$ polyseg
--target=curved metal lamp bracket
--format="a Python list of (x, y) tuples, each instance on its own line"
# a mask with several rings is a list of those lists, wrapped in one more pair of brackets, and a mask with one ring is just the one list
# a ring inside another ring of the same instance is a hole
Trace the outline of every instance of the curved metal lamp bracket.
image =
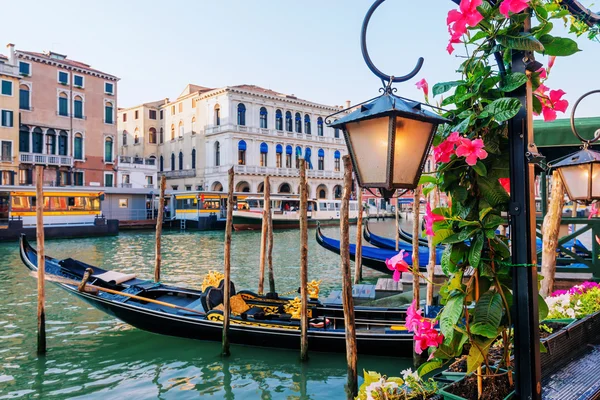
[(580, 102), (585, 98), (590, 95), (600, 93), (600, 90), (593, 90), (588, 92), (583, 95), (578, 99), (573, 107), (570, 120), (572, 132), (584, 145), (585, 149), (591, 144), (596, 142), (600, 139), (600, 135), (596, 135), (593, 139), (586, 139), (581, 136), (577, 130), (575, 124), (575, 116), (576, 110)]
[(402, 76), (398, 76), (388, 75), (379, 70), (373, 63), (368, 53), (366, 42), (366, 35), (369, 21), (374, 11), (386, 0), (376, 0), (369, 9), (364, 19), (361, 31), (361, 49), (364, 60), (368, 67), (375, 75), (381, 79), (384, 86), (381, 90), (391, 94), (392, 90), (391, 85), (392, 83), (403, 82), (412, 78), (419, 72), (422, 67), (424, 60), (422, 57), (419, 58), (415, 67), (410, 73)]

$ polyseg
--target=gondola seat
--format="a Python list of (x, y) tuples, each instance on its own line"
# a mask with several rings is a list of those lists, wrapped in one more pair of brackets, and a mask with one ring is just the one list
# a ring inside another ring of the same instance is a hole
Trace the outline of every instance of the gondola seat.
[[(202, 312), (206, 311), (205, 310), (202, 304), (202, 300), (200, 297), (186, 306), (184, 307)], [(197, 316), (200, 314), (180, 309), (176, 312), (181, 315), (192, 316)]]

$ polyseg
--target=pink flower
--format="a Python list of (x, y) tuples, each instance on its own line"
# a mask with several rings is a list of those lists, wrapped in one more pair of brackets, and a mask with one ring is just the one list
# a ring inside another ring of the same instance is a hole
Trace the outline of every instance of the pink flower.
[(426, 100), (428, 99), (429, 90), (427, 81), (424, 79), (422, 79), (416, 83), (416, 87), (419, 89), (423, 90), (424, 95)]
[(529, 0), (504, 0), (500, 6), (499, 10), (501, 14), (503, 14), (507, 19), (509, 16), (509, 12), (515, 13), (519, 13), (527, 8), (528, 8), (528, 4)]
[(405, 255), (404, 256), (405, 251), (401, 250), (398, 254), (390, 259), (386, 259), (385, 263), (389, 270), (394, 271), (393, 276), (394, 281), (398, 282), (401, 276), (401, 272), (408, 272), (410, 268), (408, 264), (404, 259)]
[(450, 10), (447, 16), (447, 23), (449, 32), (451, 36), (450, 42), (447, 49), (450, 54), (454, 51), (452, 44), (460, 42), (460, 37), (465, 34), (468, 26), (473, 27), (479, 24), (483, 18), (483, 17), (476, 8), (482, 3), (482, 0), (461, 0), (459, 10)]
[(423, 310), (417, 309), (416, 302), (414, 299), (413, 301), (407, 310), (406, 315), (405, 324), (408, 332), (413, 332), (418, 324), (423, 320), (422, 311)]
[[(541, 85), (534, 93), (541, 103), (542, 107), (542, 112), (545, 122), (556, 120), (556, 111), (564, 113), (568, 107), (568, 101), (562, 99), (562, 95), (567, 94), (562, 90), (550, 90), (549, 94), (546, 96), (547, 86)], [(537, 112), (535, 115), (539, 115)]]
[(457, 143), (460, 141), (461, 137), (459, 132), (458, 131), (454, 131), (456, 132), (452, 132), (447, 138), (446, 141), (450, 142), (451, 143)]
[(437, 347), (443, 342), (444, 338), (434, 327), (431, 321), (424, 318), (420, 323), (417, 324), (414, 333), (413, 339), (415, 343), (414, 349), (417, 354), (421, 354), (425, 350), (430, 347)]
[(506, 192), (510, 194), (510, 179), (508, 178), (499, 178), (498, 180), (501, 185), (505, 190)]
[(600, 244), (600, 237), (596, 235), (595, 237), (596, 241), (598, 244), (599, 246)]
[(566, 290), (557, 290), (551, 293), (550, 297), (554, 297), (566, 294), (569, 292)]
[(594, 217), (598, 217), (600, 212), (600, 210), (598, 207), (597, 203), (593, 203), (591, 206), (590, 213), (588, 219), (590, 219)]
[(467, 138), (462, 138), (459, 145), (456, 150), (456, 155), (460, 157), (464, 156), (468, 165), (473, 166), (476, 164), (478, 159), (483, 159), (487, 158), (488, 154), (484, 149), (483, 151), (484, 144), (482, 139), (478, 139), (470, 140)]
[(426, 224), (426, 234), (429, 236), (434, 236), (433, 227), (434, 222), (443, 221), (446, 219), (442, 216), (437, 214), (432, 213), (431, 207), (429, 203), (427, 203), (426, 208), (426, 213), (424, 217)]
[(436, 163), (445, 163), (449, 162), (451, 157), (454, 153), (454, 144), (446, 140), (433, 148), (434, 155), (434, 159)]
[(540, 73), (539, 74), (540, 79), (547, 79), (547, 70), (542, 67), (540, 67), (536, 72)]
[(556, 56), (551, 56), (549, 57), (548, 66), (548, 70), (549, 72), (552, 68), (555, 62), (556, 58)]

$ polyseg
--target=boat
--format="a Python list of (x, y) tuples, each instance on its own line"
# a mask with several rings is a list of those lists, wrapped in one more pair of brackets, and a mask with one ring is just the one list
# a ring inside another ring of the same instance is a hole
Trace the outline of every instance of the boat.
[[(392, 274), (393, 271), (389, 270), (385, 263), (386, 259), (390, 259), (399, 253), (394, 250), (385, 249), (368, 246), (362, 246), (362, 264), (365, 266), (386, 274)], [(316, 240), (321, 246), (335, 253), (340, 254), (340, 240), (327, 237), (323, 234), (319, 226), (316, 232)], [(425, 271), (429, 261), (429, 252), (427, 248), (419, 247), (419, 265), (421, 271)], [(349, 244), (349, 251), (351, 260), (355, 261), (356, 244)], [(405, 250), (405, 259), (408, 264), (412, 266), (412, 250)], [(436, 264), (441, 263), (442, 249), (436, 249)]]
[[(271, 205), (273, 229), (298, 229), (300, 218), (300, 199), (296, 197), (271, 196)], [(340, 215), (341, 200), (324, 200), (326, 199), (312, 200), (308, 200), (308, 227), (316, 227), (318, 223), (323, 226), (334, 225), (339, 225)], [(245, 230), (260, 230), (262, 225), (264, 197), (248, 197), (246, 200), (246, 208), (233, 210), (233, 227), (236, 231)], [(357, 221), (358, 213), (358, 201), (350, 201), (349, 210), (349, 223), (354, 225)]]
[[(399, 230), (399, 235), (400, 239), (406, 242), (411, 243), (412, 243), (413, 234), (412, 236), (412, 234), (405, 231), (401, 228)], [(422, 246), (428, 246), (428, 240), (424, 238), (419, 238), (419, 244)]]
[[(173, 286), (140, 279), (135, 276), (96, 267), (71, 258), (61, 260), (45, 256), (45, 272), (48, 280), (100, 310), (136, 328), (158, 334), (210, 341), (222, 341), (223, 313), (218, 308), (220, 294), (222, 302), (222, 287), (208, 287), (204, 291)], [(291, 315), (272, 311), (273, 305), (269, 303), (265, 308), (249, 301), (250, 309), (237, 315), (231, 314), (229, 336), (230, 343), (267, 347), (298, 349), (300, 345), (300, 322)], [(364, 320), (362, 312), (356, 311), (357, 352), (364, 354), (409, 357), (412, 353), (412, 336), (399, 321), (386, 321)], [(309, 311), (310, 322), (308, 332), (309, 349), (316, 351), (333, 352), (346, 352), (344, 321), (326, 314), (327, 308), (316, 301), (311, 301)], [(24, 236), (20, 240), (20, 256), (26, 267), (37, 272), (37, 253)], [(78, 286), (90, 267), (93, 271), (84, 289), (78, 291)], [(236, 293), (233, 283), (230, 288), (233, 297)]]
[[(368, 225), (368, 221), (365, 221), (364, 225), (363, 234), (364, 239), (369, 243), (377, 247), (382, 249), (395, 250), (396, 242), (395, 240), (374, 234), (370, 231)], [(406, 241), (401, 239), (398, 243), (399, 250), (412, 251), (412, 243)], [(428, 249), (428, 246), (421, 245), (421, 241), (419, 241), (419, 246), (423, 247)]]

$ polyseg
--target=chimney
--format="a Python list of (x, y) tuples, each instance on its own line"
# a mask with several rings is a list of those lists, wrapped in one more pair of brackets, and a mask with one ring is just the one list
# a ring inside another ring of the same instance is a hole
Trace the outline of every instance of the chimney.
[(9, 64), (16, 66), (16, 60), (15, 49), (15, 45), (11, 43), (9, 43), (8, 45), (7, 43), (8, 54)]
[(346, 100), (345, 104), (345, 108), (347, 109), (351, 107), (351, 102), (350, 100)]
[(165, 98), (164, 101), (164, 105), (167, 105), (169, 102), (169, 98)]

